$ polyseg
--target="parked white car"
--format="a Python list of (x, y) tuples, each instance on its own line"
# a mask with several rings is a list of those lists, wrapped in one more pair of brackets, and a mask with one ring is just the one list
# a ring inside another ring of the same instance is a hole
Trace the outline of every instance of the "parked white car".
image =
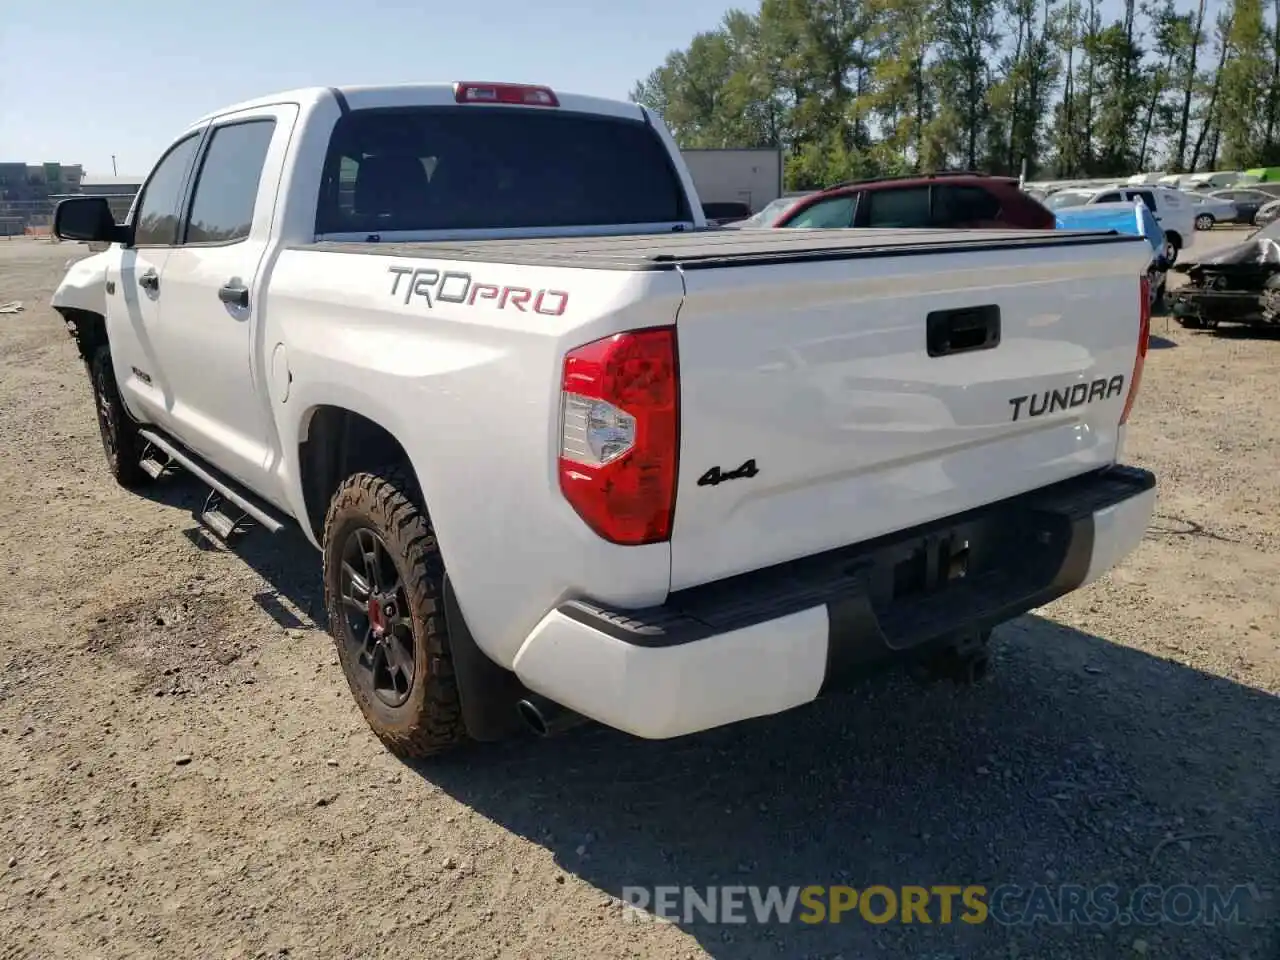
[(1098, 189), (1064, 190), (1053, 194), (1044, 202), (1052, 211), (1075, 205), (1141, 200), (1151, 209), (1165, 234), (1168, 245), (1166, 256), (1170, 263), (1175, 262), (1180, 251), (1192, 247), (1195, 239), (1196, 215), (1200, 209), (1185, 192), (1165, 187), (1147, 185)]
[(1229, 223), (1237, 220), (1238, 212), (1234, 202), (1210, 193), (1190, 193), (1183, 191), (1173, 191), (1180, 193), (1194, 208), (1194, 225), (1197, 230), (1210, 230), (1218, 223)]

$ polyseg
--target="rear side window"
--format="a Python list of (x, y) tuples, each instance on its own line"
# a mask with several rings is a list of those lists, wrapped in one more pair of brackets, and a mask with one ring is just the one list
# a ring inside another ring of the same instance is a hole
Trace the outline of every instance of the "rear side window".
[(266, 119), (241, 122), (215, 128), (197, 176), (185, 237), (185, 243), (232, 243), (247, 237), (251, 228), (259, 184), (275, 127), (275, 120)]
[(867, 193), (868, 212), (867, 227), (900, 228), (921, 228), (931, 226), (929, 194), (929, 186), (873, 190)]
[(787, 228), (838, 228), (851, 226), (856, 196), (851, 194), (832, 198), (815, 203), (784, 224)]
[(1110, 192), (1100, 195), (1095, 202), (1101, 203), (1110, 202), (1117, 202), (1122, 199), (1121, 194), (1117, 192)]
[(956, 185), (934, 185), (933, 224), (939, 227), (964, 227), (970, 225), (989, 224), (999, 219), (1002, 205), (995, 196), (981, 187)]
[(352, 111), (337, 123), (329, 147), (317, 216), (318, 233), (502, 229), (681, 222), (692, 220), (683, 190), (662, 140), (648, 123), (551, 109), (459, 106)]
[(1128, 198), (1132, 200), (1140, 197), (1144, 203), (1151, 211), (1156, 212), (1156, 203), (1154, 195), (1149, 191), (1133, 191), (1128, 194)]

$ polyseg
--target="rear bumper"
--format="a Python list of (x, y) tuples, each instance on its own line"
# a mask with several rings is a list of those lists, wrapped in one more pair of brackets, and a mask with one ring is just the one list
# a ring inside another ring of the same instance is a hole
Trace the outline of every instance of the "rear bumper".
[(868, 663), (991, 627), (1040, 606), (1101, 576), (1140, 543), (1155, 504), (1155, 477), (1132, 467), (1114, 467), (878, 540), (674, 593), (662, 607), (613, 612), (586, 601), (568, 601), (546, 615), (523, 644), (512, 667), (526, 687), (600, 723), (646, 738), (667, 738), (779, 712), (810, 702)]

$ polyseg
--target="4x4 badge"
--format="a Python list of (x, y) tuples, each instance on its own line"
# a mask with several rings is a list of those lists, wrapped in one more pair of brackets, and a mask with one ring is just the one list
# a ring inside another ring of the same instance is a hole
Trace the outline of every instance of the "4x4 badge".
[(732, 471), (723, 471), (717, 466), (711, 468), (698, 479), (697, 484), (701, 486), (713, 486), (729, 480), (755, 477), (759, 472), (754, 459), (749, 459)]

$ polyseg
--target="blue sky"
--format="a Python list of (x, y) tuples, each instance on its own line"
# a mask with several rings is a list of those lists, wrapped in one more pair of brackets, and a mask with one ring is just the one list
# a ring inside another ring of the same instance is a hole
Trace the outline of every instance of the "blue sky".
[[(193, 119), (229, 103), (297, 86), (473, 79), (540, 82), (568, 91), (621, 98), (671, 50), (685, 47), (696, 32), (714, 28), (731, 6), (758, 10), (758, 0), (475, 0), (49, 0), (0, 0), (0, 161), (83, 163), (88, 174), (110, 174), (113, 153), (120, 174), (145, 174), (164, 147)], [(1102, 0), (1104, 17), (1118, 16), (1120, 0)]]
[(575, 92), (621, 98), (672, 49), (685, 46), (695, 32), (715, 27), (733, 3), (709, 0), (345, 0), (0, 0), (0, 161), (83, 163), (88, 174), (110, 174), (112, 153), (121, 174), (145, 174), (157, 156), (181, 129), (203, 113), (240, 100), (298, 86), (473, 79), (536, 82)]

